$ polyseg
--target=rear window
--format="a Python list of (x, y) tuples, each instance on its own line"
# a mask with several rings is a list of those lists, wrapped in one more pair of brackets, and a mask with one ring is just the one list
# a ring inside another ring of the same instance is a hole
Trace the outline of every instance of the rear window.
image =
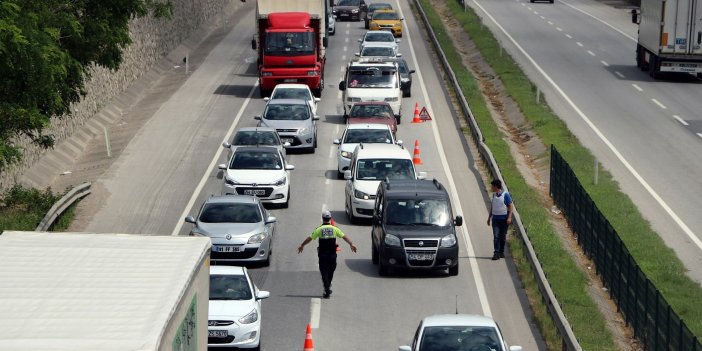
[(253, 203), (211, 203), (205, 205), (199, 218), (199, 222), (210, 223), (257, 223), (262, 221), (262, 217), (258, 205)]
[(238, 131), (233, 140), (232, 145), (240, 146), (247, 145), (258, 145), (273, 146), (280, 145), (280, 142), (275, 132), (271, 131)]
[(456, 326), (438, 326), (436, 327), (426, 327), (421, 340), (419, 350), (422, 351), (462, 351), (466, 350), (489, 351), (504, 351), (494, 328), (486, 327)]
[(437, 226), (448, 226), (452, 223), (447, 200), (441, 199), (389, 199), (387, 205), (387, 224), (394, 225), (414, 225)]
[(353, 143), (392, 143), (392, 137), (390, 131), (386, 129), (377, 129), (373, 130), (369, 129), (350, 129), (346, 134), (345, 138), (343, 142), (348, 144)]
[(210, 295), (209, 300), (251, 300), (253, 296), (251, 288), (245, 276), (243, 275), (210, 275)]

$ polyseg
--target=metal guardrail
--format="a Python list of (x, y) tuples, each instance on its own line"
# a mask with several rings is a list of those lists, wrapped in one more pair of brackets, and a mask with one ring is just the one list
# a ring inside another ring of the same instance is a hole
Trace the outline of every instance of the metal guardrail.
[(35, 230), (36, 231), (48, 231), (49, 229), (60, 215), (69, 207), (79, 199), (91, 193), (90, 192), (91, 182), (87, 182), (73, 188), (50, 208)]
[[(534, 272), (537, 283), (548, 310), (562, 338), (562, 350), (581, 351), (582, 349), (553, 292), (527, 234), (527, 230), (522, 222), (519, 214), (515, 207), (514, 214), (516, 228), (527, 252), (527, 258)], [(494, 179), (500, 179), (505, 185), (505, 190), (508, 190), (496, 161), (489, 148), (484, 142), (484, 138), (475, 118), (455, 75), (440, 45), (421, 5), (418, 0), (413, 0), (431, 39), (433, 45), (440, 59), (445, 72), (457, 94), (457, 98), (463, 112), (467, 116), (472, 135), (477, 144), (480, 155), (487, 164), (490, 172)]]

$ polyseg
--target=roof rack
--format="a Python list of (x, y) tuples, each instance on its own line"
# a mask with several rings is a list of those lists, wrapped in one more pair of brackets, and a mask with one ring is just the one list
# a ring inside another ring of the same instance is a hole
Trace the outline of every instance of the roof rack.
[(434, 177), (433, 182), (437, 189), (441, 190), (442, 188), (442, 186), (440, 182), (435, 178)]

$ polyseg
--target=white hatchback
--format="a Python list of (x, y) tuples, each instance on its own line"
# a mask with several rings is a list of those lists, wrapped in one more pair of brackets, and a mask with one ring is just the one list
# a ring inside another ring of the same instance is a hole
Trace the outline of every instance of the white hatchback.
[(307, 101), (311, 107), (313, 115), (317, 115), (317, 106), (321, 99), (314, 96), (308, 85), (302, 84), (283, 83), (276, 85), (272, 92), (270, 98), (266, 97), (262, 100), (267, 101), (275, 99), (298, 99)]
[(402, 140), (396, 140), (389, 125), (383, 124), (372, 123), (364, 124), (360, 123), (347, 125), (340, 139), (336, 139), (332, 142), (338, 146), (337, 155), (338, 167), (337, 165), (338, 174), (338, 178), (343, 178), (343, 172), (349, 168), (351, 159), (355, 148), (361, 143), (365, 145), (372, 144), (395, 144), (402, 145)]
[(225, 347), (233, 347), (260, 350), (261, 312), (261, 300), (270, 297), (269, 291), (260, 291), (250, 278), (246, 267), (232, 266), (210, 266), (210, 286), (208, 324), (208, 348)]

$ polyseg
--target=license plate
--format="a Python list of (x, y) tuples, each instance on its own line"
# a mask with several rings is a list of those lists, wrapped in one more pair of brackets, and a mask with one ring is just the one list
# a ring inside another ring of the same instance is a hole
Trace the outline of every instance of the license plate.
[(293, 143), (293, 139), (291, 138), (281, 138), (281, 141), (284, 143), (290, 143), (292, 144)]
[(261, 189), (245, 189), (244, 192), (245, 195), (265, 195), (265, 190)]
[(295, 83), (299, 80), (295, 79), (284, 79), (284, 83)]
[(408, 259), (411, 260), (425, 261), (428, 260), (434, 260), (434, 254), (427, 254), (415, 253), (412, 253), (408, 254)]
[(241, 246), (215, 246), (215, 251), (218, 252), (240, 252), (241, 250)]
[(208, 337), (211, 337), (224, 338), (228, 336), (228, 331), (226, 330), (209, 330), (208, 333)]

